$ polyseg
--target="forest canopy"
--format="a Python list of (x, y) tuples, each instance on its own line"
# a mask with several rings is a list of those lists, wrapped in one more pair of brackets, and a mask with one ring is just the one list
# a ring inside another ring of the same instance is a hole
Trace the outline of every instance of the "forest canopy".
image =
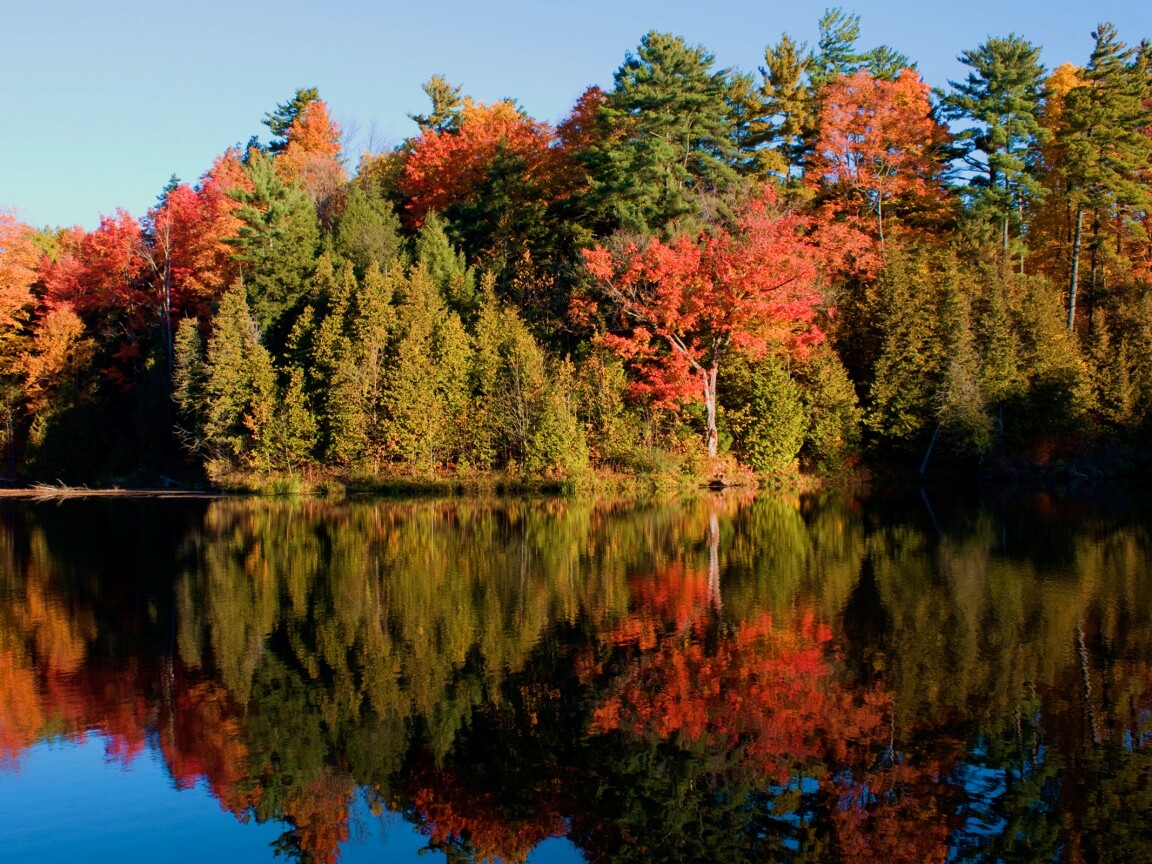
[(567, 482), (597, 472), (676, 475), (803, 470), (833, 475), (866, 464), (922, 469), (935, 446), (934, 470), (1042, 467), (1091, 454), (1099, 470), (1122, 471), (1145, 465), (1152, 412), (1152, 44), (1102, 22), (1085, 42), (1082, 61), (1045, 69), (1037, 46), (1018, 34), (999, 35), (961, 53), (964, 80), (925, 83), (912, 60), (886, 45), (860, 45), (858, 16), (835, 8), (822, 15), (814, 48), (782, 34), (755, 73), (719, 68), (707, 47), (652, 30), (624, 55), (608, 90), (590, 86), (557, 124), (530, 117), (514, 100), (482, 103), (439, 75), (428, 80), (412, 136), (391, 150), (350, 154), (319, 90), (304, 86), (264, 115), (267, 138), (225, 148), (195, 183), (172, 178), (146, 213), (103, 215), (97, 228), (35, 228), (0, 210), (0, 477), (15, 482), (224, 482), (241, 475), (446, 478), (493, 474)]

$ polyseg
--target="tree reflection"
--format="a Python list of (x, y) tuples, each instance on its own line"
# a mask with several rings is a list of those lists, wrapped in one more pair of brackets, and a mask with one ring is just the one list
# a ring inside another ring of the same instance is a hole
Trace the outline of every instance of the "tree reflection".
[(799, 498), (713, 496), (640, 506), (575, 500), (404, 503), (228, 500), (170, 508), (0, 505), (0, 758), (11, 768), (36, 741), (100, 732), (114, 760), (129, 762), (148, 745), (158, 749), (178, 789), (204, 781), (223, 807), (240, 818), (285, 823), (276, 850), (302, 861), (335, 862), (350, 833), (349, 808), (356, 796), (402, 814), (452, 860), (523, 860), (544, 838), (567, 835), (591, 861), (1079, 861), (1142, 860), (1152, 855), (1152, 598), (1148, 526), (1136, 516), (1045, 496), (964, 506), (948, 501), (869, 501), (827, 495)]

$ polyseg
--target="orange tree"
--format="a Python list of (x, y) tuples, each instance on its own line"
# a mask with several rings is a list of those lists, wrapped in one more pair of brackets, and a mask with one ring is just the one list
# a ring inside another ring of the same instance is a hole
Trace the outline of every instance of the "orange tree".
[(706, 413), (706, 439), (709, 456), (717, 454), (716, 387), (720, 366), (734, 350), (761, 356), (776, 347), (802, 350), (824, 338), (814, 321), (821, 299), (817, 274), (817, 249), (807, 236), (810, 221), (794, 212), (778, 210), (770, 190), (741, 205), (731, 225), (665, 242), (658, 239), (626, 243), (614, 249), (598, 245), (584, 252), (585, 266), (598, 287), (599, 299), (583, 298), (573, 311), (577, 315), (596, 311), (601, 299), (620, 328), (604, 337), (607, 344), (641, 369), (641, 380), (632, 386), (634, 394), (652, 397), (656, 404), (672, 407), (695, 393), (703, 397)]

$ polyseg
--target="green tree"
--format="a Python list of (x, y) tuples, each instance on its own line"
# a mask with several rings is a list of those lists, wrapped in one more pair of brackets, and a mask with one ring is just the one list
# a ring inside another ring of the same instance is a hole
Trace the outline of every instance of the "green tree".
[(252, 191), (237, 189), (230, 194), (241, 204), (235, 212), (241, 223), (236, 236), (229, 240), (235, 249), (234, 257), (240, 262), (242, 279), (252, 311), (261, 329), (271, 331), (273, 345), (279, 341), (289, 313), (294, 311), (307, 290), (309, 278), (315, 266), (320, 234), (315, 208), (310, 197), (294, 184), (285, 184), (276, 173), (272, 158), (261, 153), (253, 153), (245, 169), (253, 185)]
[(835, 474), (843, 470), (849, 462), (859, 455), (862, 417), (855, 388), (840, 357), (828, 342), (815, 347), (795, 371), (807, 423), (804, 443), (800, 454), (804, 464), (824, 474)]
[(434, 357), (436, 328), (444, 311), (436, 288), (429, 275), (419, 265), (411, 272), (398, 308), (395, 338), (391, 345), (389, 367), (383, 394), (383, 405), (387, 419), (387, 434), (392, 455), (421, 474), (432, 475), (437, 467), (438, 447), (447, 429), (447, 419), (439, 393)]
[(856, 44), (859, 37), (860, 15), (844, 12), (841, 7), (826, 9), (819, 21), (819, 33), (816, 51), (812, 55), (809, 67), (809, 80), (812, 87), (818, 89), (836, 78), (854, 73), (864, 61), (864, 55), (859, 53)]
[(937, 293), (942, 274), (947, 279), (947, 266), (932, 260), (932, 253), (889, 249), (884, 270), (878, 282), (873, 314), (881, 346), (869, 381), (866, 424), (877, 440), (905, 448), (916, 447), (927, 429), (935, 425), (935, 399), (940, 378), (941, 334), (938, 329)]
[(192, 453), (200, 452), (205, 442), (204, 432), (206, 399), (205, 389), (207, 374), (205, 359), (205, 342), (198, 320), (194, 318), (184, 318), (178, 326), (175, 339), (172, 397), (179, 409), (179, 415), (176, 431), (177, 438)]
[(333, 238), (335, 250), (354, 264), (358, 274), (363, 275), (373, 263), (380, 267), (386, 266), (401, 250), (400, 223), (390, 202), (382, 197), (372, 196), (365, 192), (358, 183), (351, 183), (348, 188), (342, 213), (337, 223)]
[(758, 361), (746, 361), (733, 363), (726, 378), (726, 398), (723, 402), (725, 425), (733, 438), (736, 451), (742, 461), (759, 472), (775, 473), (783, 470), (793, 463), (804, 441), (807, 424), (799, 388), (779, 358), (770, 356)]
[(961, 289), (957, 278), (949, 278), (944, 282), (941, 300), (941, 335), (944, 340), (940, 388), (936, 397), (937, 407), (936, 417), (954, 450), (962, 455), (981, 455), (989, 449), (992, 427), (986, 408), (985, 396), (981, 388), (980, 361), (972, 328), (969, 299)]
[(431, 101), (431, 109), (428, 115), (411, 114), (407, 116), (416, 123), (422, 132), (427, 131), (439, 132), (446, 131), (453, 131), (458, 128), (460, 112), (463, 106), (463, 101), (460, 96), (461, 87), (452, 85), (440, 75), (435, 75), (422, 85), (422, 89)]
[(287, 134), (293, 125), (303, 114), (311, 103), (319, 100), (319, 93), (316, 87), (297, 89), (292, 99), (277, 105), (273, 112), (266, 114), (263, 122), (271, 131), (273, 138), (267, 149), (269, 153), (275, 155), (283, 152), (288, 146)]
[(256, 323), (249, 310), (243, 289), (237, 285), (225, 293), (213, 321), (206, 352), (204, 387), (205, 405), (204, 438), (211, 457), (209, 471), (216, 474), (231, 467), (267, 467), (271, 454), (269, 434), (276, 410), (277, 396), (275, 374), (269, 353), (261, 343)]
[(707, 196), (730, 189), (738, 177), (734, 167), (733, 120), (727, 97), (730, 91), (726, 70), (713, 71), (714, 57), (701, 46), (690, 47), (679, 37), (651, 31), (642, 38), (636, 54), (629, 52), (614, 76), (614, 85), (601, 109), (607, 126), (617, 131), (586, 154), (594, 183), (589, 199), (608, 224), (634, 231), (666, 231), (679, 221), (699, 213)]
[(798, 44), (785, 33), (776, 45), (765, 47), (765, 65), (759, 68), (763, 79), (761, 87), (766, 114), (764, 139), (768, 144), (772, 158), (764, 160), (766, 169), (787, 181), (803, 166), (807, 142), (813, 138), (816, 119), (816, 111), (812, 93), (806, 81), (806, 76), (813, 61), (806, 42)]
[(462, 253), (454, 247), (445, 230), (444, 223), (434, 212), (430, 212), (422, 225), (415, 239), (415, 259), (434, 284), (446, 304), (464, 320), (471, 320), (476, 310), (477, 298), (475, 270), (468, 266)]
[[(1095, 44), (1089, 61), (1080, 77), (1080, 83), (1064, 97), (1063, 125), (1056, 130), (1057, 144), (1063, 154), (1065, 177), (1075, 215), (1069, 281), (1067, 327), (1074, 329), (1085, 213), (1093, 215), (1091, 244), (1095, 254), (1099, 244), (1101, 219), (1113, 212), (1124, 213), (1152, 206), (1152, 193), (1142, 174), (1152, 157), (1152, 138), (1144, 131), (1152, 121), (1152, 81), (1144, 67), (1140, 53), (1119, 40), (1114, 25), (1102, 22), (1092, 34)], [(1093, 254), (1091, 280), (1096, 283), (1097, 255)]]
[(940, 96), (944, 117), (958, 124), (955, 138), (967, 184), (966, 192), (979, 219), (1000, 223), (1003, 255), (1008, 256), (1010, 236), (1023, 240), (1025, 214), (1043, 190), (1039, 178), (1040, 150), (1050, 135), (1039, 119), (1046, 95), (1046, 70), (1039, 60), (1040, 48), (1013, 33), (1004, 38), (990, 38), (976, 49), (962, 52), (958, 60), (972, 69), (962, 83), (950, 81), (951, 92)]
[(309, 407), (304, 385), (305, 376), (302, 370), (291, 366), (287, 371), (287, 381), (280, 395), (264, 449), (266, 459), (271, 467), (295, 470), (311, 460), (318, 436), (318, 424), (315, 416)]
[(359, 377), (367, 452), (374, 464), (378, 465), (386, 449), (385, 398), (389, 369), (389, 350), (396, 322), (396, 312), (392, 302), (395, 284), (403, 279), (400, 263), (394, 261), (385, 274), (374, 264), (370, 266), (353, 301), (352, 324), (354, 358)]

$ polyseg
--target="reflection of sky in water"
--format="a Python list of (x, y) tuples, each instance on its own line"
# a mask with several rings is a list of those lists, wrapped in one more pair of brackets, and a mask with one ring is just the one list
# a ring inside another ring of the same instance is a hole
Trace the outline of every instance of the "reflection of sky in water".
[[(274, 857), (270, 845), (284, 829), (283, 823), (243, 823), (221, 808), (202, 779), (191, 789), (177, 790), (157, 751), (149, 747), (126, 766), (116, 760), (108, 760), (105, 737), (91, 733), (83, 743), (59, 740), (38, 744), (22, 752), (15, 772), (8, 766), (0, 772), (0, 860), (49, 864), (81, 860), (88, 864), (131, 860), (194, 864), (284, 860)], [(359, 798), (353, 808), (349, 840), (341, 848), (341, 864), (416, 861), (431, 863), (445, 860), (439, 853), (420, 853), (427, 840), (399, 815), (387, 812), (376, 818)], [(562, 864), (584, 860), (568, 840), (556, 838), (543, 842), (529, 857), (530, 864)]]

